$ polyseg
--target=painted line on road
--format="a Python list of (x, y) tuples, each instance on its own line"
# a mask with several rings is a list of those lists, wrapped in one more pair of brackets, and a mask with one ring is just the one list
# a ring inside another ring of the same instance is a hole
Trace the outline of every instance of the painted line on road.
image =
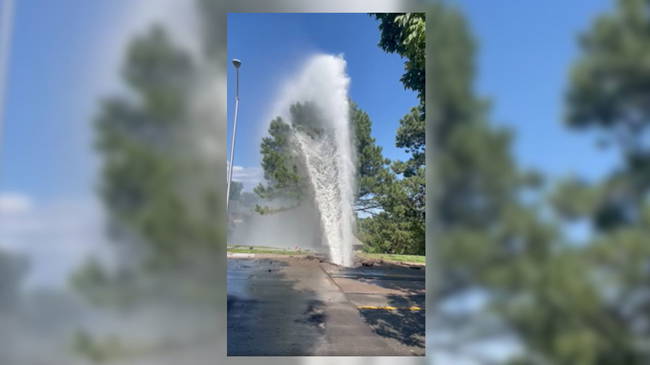
[(405, 307), (383, 306), (357, 306), (358, 309), (371, 310), (404, 310), (419, 311), (424, 309), (422, 308), (417, 306)]

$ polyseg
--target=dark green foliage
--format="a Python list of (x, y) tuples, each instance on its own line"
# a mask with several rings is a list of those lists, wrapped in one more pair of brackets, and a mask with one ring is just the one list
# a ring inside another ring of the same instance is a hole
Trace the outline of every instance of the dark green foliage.
[(420, 168), (415, 175), (399, 180), (392, 177), (383, 184), (375, 197), (376, 201), (382, 209), (369, 217), (360, 219), (359, 225), (360, 239), (365, 245), (367, 251), (377, 253), (411, 254), (424, 255), (425, 251), (425, 219), (424, 215), (425, 201), (425, 183), (424, 168)]
[(394, 182), (394, 176), (388, 168), (389, 160), (383, 157), (381, 147), (376, 145), (375, 139), (371, 136), (372, 124), (368, 115), (355, 104), (351, 101), (350, 114), (350, 118), (354, 129), (353, 134), (355, 143), (357, 174), (357, 188), (356, 211), (368, 214), (376, 213), (381, 207), (381, 197), (386, 194), (385, 188)]
[(442, 192), (438, 202), (439, 206), (437, 213), (441, 228), (463, 225), (473, 229), (484, 229), (501, 220), (500, 213), (506, 205), (511, 203), (519, 186), (521, 179), (511, 158), (509, 149), (510, 137), (508, 132), (491, 128), (480, 120), (475, 121), (461, 121), (451, 129), (448, 137), (441, 149), (438, 161), (439, 181)]
[(562, 240), (549, 229), (547, 236), (539, 235), (537, 254), (512, 257), (497, 276), (487, 275), (490, 285), (499, 292), (495, 305), (510, 327), (515, 330), (524, 345), (525, 355), (520, 359), (537, 359), (530, 363), (575, 364), (647, 364), (650, 360), (650, 352), (645, 344), (650, 336), (650, 330), (646, 324), (648, 319), (648, 268), (650, 264), (650, 221), (648, 213), (650, 182), (647, 166), (650, 156), (647, 134), (650, 111), (645, 101), (650, 90), (647, 56), (650, 52), (650, 20), (648, 13), (650, 2), (642, 0), (620, 0), (615, 10), (598, 18), (581, 39), (582, 54), (573, 66), (567, 97), (567, 123), (571, 128), (597, 130), (601, 138), (620, 151), (624, 163), (600, 181), (588, 182), (575, 178), (564, 180), (553, 189), (550, 201), (560, 219), (587, 221), (595, 232), (579, 245)]
[[(615, 10), (598, 18), (580, 40), (582, 53), (573, 66), (567, 97), (567, 123), (571, 128), (596, 130), (607, 144), (619, 149), (623, 163), (601, 181), (587, 183), (576, 179), (567, 180), (557, 187), (551, 200), (556, 210), (563, 218), (588, 220), (596, 233), (579, 248), (564, 248), (551, 262), (554, 266), (544, 267), (546, 276), (556, 279), (546, 281), (544, 290), (535, 291), (535, 300), (544, 300), (546, 310), (516, 317), (512, 319), (522, 331), (528, 343), (545, 358), (554, 363), (607, 364), (646, 364), (650, 359), (650, 352), (642, 343), (650, 337), (650, 331), (644, 323), (648, 320), (648, 266), (650, 262), (650, 222), (648, 215), (650, 184), (650, 146), (648, 142), (648, 127), (650, 120), (650, 105), (646, 102), (650, 91), (650, 72), (647, 61), (650, 51), (650, 20), (648, 13), (650, 2), (643, 0), (619, 0)], [(526, 310), (535, 311), (531, 303)]]
[(122, 72), (125, 80), (133, 90), (138, 93), (143, 105), (159, 123), (172, 122), (183, 115), (186, 110), (189, 87), (192, 85), (195, 70), (188, 55), (176, 49), (170, 42), (163, 28), (155, 25), (147, 36), (135, 39), (129, 49)]
[[(485, 279), (489, 272), (515, 255), (545, 250), (537, 246), (546, 244), (533, 239), (533, 235), (545, 231), (518, 201), (519, 193), (530, 186), (527, 181), (529, 176), (520, 172), (510, 156), (511, 135), (508, 131), (492, 127), (489, 123), (487, 103), (479, 98), (474, 91), (474, 42), (461, 14), (453, 8), (443, 4), (435, 4), (427, 19), (428, 46), (431, 51), (427, 61), (433, 82), (429, 87), (430, 93), (427, 97), (430, 113), (426, 134), (430, 132), (436, 159), (430, 168), (435, 169), (435, 180), (428, 182), (436, 186), (438, 194), (429, 201), (435, 212), (436, 237), (442, 281), (440, 291), (450, 295), (476, 285), (487, 285)], [(420, 220), (424, 232), (424, 158), (425, 128), (423, 108), (419, 106), (402, 119), (397, 137), (397, 146), (406, 148), (412, 155), (409, 161), (393, 164), (394, 171), (404, 175), (399, 184), (407, 187), (410, 203), (406, 209), (414, 211), (409, 216)], [(382, 45), (387, 51), (395, 50), (406, 58), (414, 56), (408, 52), (419, 51), (418, 59), (424, 58), (424, 47), (396, 47), (390, 45), (397, 39), (405, 39), (404, 32), (416, 30), (424, 33), (424, 28), (404, 27), (397, 15), (378, 16), (382, 23), (392, 20), (395, 24), (382, 26)], [(424, 84), (418, 87), (409, 84), (404, 86), (423, 92)], [(421, 65), (424, 72), (424, 64), (417, 62), (405, 66)], [(420, 246), (424, 248), (424, 234)], [(400, 35), (390, 34), (390, 29)]]
[(550, 198), (551, 202), (558, 213), (564, 218), (570, 220), (574, 220), (586, 217), (596, 210), (596, 206), (601, 204), (599, 192), (587, 183), (574, 178), (566, 180), (558, 184)]
[(99, 112), (95, 120), (97, 149), (102, 161), (99, 193), (106, 209), (111, 233), (118, 246), (118, 262), (116, 267), (106, 268), (98, 260), (90, 259), (71, 278), (71, 284), (96, 305), (127, 308), (143, 299), (154, 300), (154, 294), (213, 301), (222, 294), (206, 295), (199, 293), (199, 288), (214, 284), (215, 264), (224, 252), (222, 243), (223, 226), (215, 223), (223, 204), (215, 182), (214, 171), (220, 171), (220, 165), (202, 149), (201, 143), (211, 131), (197, 113), (196, 98), (202, 84), (199, 70), (189, 53), (173, 43), (162, 27), (154, 25), (149, 31), (133, 39), (129, 45), (122, 69), (122, 75), (131, 95), (108, 97), (101, 102)]
[(610, 136), (615, 138), (620, 137), (620, 147), (635, 149), (649, 146), (639, 145), (641, 134), (647, 129), (650, 106), (647, 102), (647, 91), (650, 87), (650, 71), (647, 60), (650, 55), (650, 32), (648, 28), (648, 0), (618, 0), (618, 6), (614, 12), (600, 16), (594, 23), (591, 29), (580, 38), (582, 57), (574, 64), (571, 75), (571, 85), (568, 95), (568, 111), (567, 120), (570, 125), (578, 127), (599, 126), (597, 127), (616, 129), (617, 133)]
[[(314, 199), (311, 195), (305, 165), (299, 152), (300, 148), (292, 138), (294, 131), (302, 132), (314, 138), (321, 138), (324, 133), (333, 133), (325, 128), (320, 116), (321, 115), (314, 103), (296, 103), (290, 107), (291, 126), (279, 117), (273, 120), (269, 127), (269, 136), (264, 138), (261, 145), (262, 166), (266, 183), (257, 185), (255, 192), (260, 198), (265, 200), (282, 199), (285, 206), (280, 208), (258, 207), (258, 213), (268, 213), (285, 210), (298, 205), (305, 199)], [(384, 186), (393, 177), (387, 167), (389, 161), (382, 156), (381, 148), (375, 144), (375, 140), (371, 135), (371, 122), (367, 114), (350, 101), (350, 115), (352, 126), (353, 141), (356, 151), (357, 177), (357, 187), (356, 210), (371, 213), (380, 207), (377, 198)]]
[[(522, 193), (540, 186), (541, 180), (537, 174), (521, 172), (512, 159), (510, 148), (512, 136), (510, 131), (490, 126), (487, 102), (478, 97), (474, 90), (474, 42), (460, 13), (447, 5), (436, 4), (428, 19), (430, 53), (427, 62), (433, 75), (427, 98), (430, 112), (427, 131), (435, 153), (433, 181), (439, 193), (429, 201), (435, 214), (436, 273), (439, 277), (434, 297), (438, 300), (452, 300), (474, 290), (480, 290), (487, 294), (487, 310), (502, 320), (507, 328), (518, 336), (524, 348), (524, 354), (510, 363), (597, 364), (628, 363), (633, 357), (609, 351), (615, 348), (630, 349), (617, 312), (612, 319), (601, 301), (603, 293), (610, 290), (596, 286), (603, 274), (588, 258), (597, 256), (565, 245), (557, 229), (539, 217), (535, 205), (523, 204)], [(608, 208), (608, 201), (619, 197), (615, 194), (605, 199), (597, 198), (592, 187), (579, 184), (567, 184), (556, 193), (554, 200), (563, 205), (563, 213), (576, 219), (586, 216), (595, 205), (601, 207), (603, 221), (621, 219)], [(394, 164), (395, 171), (407, 176), (424, 151), (417, 148), (424, 139), (419, 132), (417, 113), (414, 109), (411, 114), (403, 119), (397, 141), (401, 147), (407, 148), (413, 156), (410, 161)], [(479, 318), (465, 325), (487, 333), (490, 337), (490, 326)], [(399, 24), (382, 27), (400, 34)], [(382, 40), (396, 40), (401, 35), (382, 35)], [(620, 191), (626, 183), (618, 183), (610, 191)], [(458, 325), (462, 320), (450, 318), (451, 326)], [(495, 328), (495, 334), (504, 329)]]
[(424, 102), (425, 76), (425, 18), (424, 13), (379, 13), (373, 15), (380, 21), (379, 28), (381, 32), (381, 37), (379, 46), (387, 52), (399, 54), (406, 59), (405, 64), (405, 72), (402, 77), (401, 80), (405, 87), (418, 92), (419, 97), (422, 103)]
[(396, 146), (400, 148), (404, 148), (406, 152), (411, 154), (411, 158), (407, 162), (396, 165), (396, 169), (397, 173), (402, 174), (406, 177), (416, 174), (418, 169), (425, 165), (425, 127), (423, 109), (420, 107), (414, 107), (409, 114), (405, 115), (400, 121), (400, 126), (398, 129), (396, 137)]
[(567, 98), (567, 121), (569, 126), (576, 128), (589, 128), (597, 130), (603, 139), (620, 151), (624, 163), (596, 188), (600, 203), (591, 208), (595, 218), (599, 217), (601, 228), (608, 229), (632, 224), (640, 220), (640, 213), (650, 187), (650, 149), (648, 129), (650, 125), (650, 105), (647, 100), (650, 89), (650, 71), (647, 60), (650, 55), (650, 20), (648, 16), (650, 2), (643, 0), (620, 0), (615, 10), (611, 13), (600, 16), (589, 31), (581, 37), (582, 55), (573, 66)]
[[(138, 103), (118, 98), (107, 99), (97, 120), (98, 139), (97, 144), (104, 161), (101, 194), (114, 222), (124, 230), (137, 237), (144, 237), (147, 244), (152, 245), (154, 254), (148, 258), (151, 267), (178, 265), (185, 251), (192, 256), (193, 245), (209, 246), (214, 233), (208, 233), (209, 229), (202, 228), (190, 211), (198, 208), (187, 206), (191, 203), (183, 193), (189, 177), (200, 179), (196, 172), (203, 162), (201, 156), (187, 144), (193, 121), (189, 105), (192, 94), (189, 87), (196, 86), (196, 74), (188, 55), (174, 46), (161, 28), (155, 27), (146, 35), (135, 39), (130, 46), (124, 68), (125, 81), (139, 97)], [(206, 188), (201, 209), (208, 209), (213, 203), (209, 196), (215, 193)]]
[[(424, 254), (424, 189), (425, 185), (424, 168), (424, 155), (425, 137), (423, 100), (424, 94), (424, 14), (378, 14), (377, 18), (385, 20), (380, 27), (382, 34), (381, 47), (390, 52), (398, 52), (406, 58), (406, 71), (402, 79), (405, 87), (417, 91), (422, 103), (403, 118), (396, 136), (396, 144), (412, 154), (412, 158), (405, 162), (396, 162), (389, 168), (390, 161), (384, 158), (371, 133), (371, 123), (366, 113), (351, 102), (350, 112), (357, 163), (357, 193), (355, 209), (360, 215), (359, 226), (359, 235), (369, 251), (379, 252)], [(266, 185), (260, 184), (255, 190), (259, 197), (269, 200), (279, 198), (297, 203), (309, 196), (303, 165), (289, 137), (293, 128), (317, 138), (327, 132), (320, 129), (319, 113), (307, 105), (296, 104), (291, 109), (291, 126), (279, 118), (272, 121), (268, 137), (263, 140), (261, 148)], [(288, 207), (275, 208), (258, 206), (258, 212), (267, 213), (291, 208), (291, 203)], [(395, 173), (400, 174), (404, 178), (397, 178)]]
[(628, 224), (639, 218), (639, 203), (643, 201), (650, 187), (650, 148), (648, 128), (650, 124), (650, 104), (647, 99), (650, 88), (650, 69), (647, 61), (650, 56), (650, 20), (647, 15), (650, 4), (647, 0), (620, 0), (614, 12), (600, 16), (595, 22), (591, 29), (581, 37), (582, 56), (573, 65), (567, 99), (567, 121), (569, 126), (582, 129), (591, 128), (599, 132), (603, 141), (619, 150), (624, 162), (618, 172), (612, 175), (599, 187), (601, 203), (597, 208), (597, 226), (606, 229)]
[(257, 212), (264, 214), (290, 209), (299, 205), (309, 192), (307, 173), (302, 157), (298, 152), (300, 148), (293, 137), (296, 130), (316, 138), (324, 132), (317, 107), (312, 103), (296, 103), (290, 107), (290, 124), (278, 117), (272, 121), (269, 127), (269, 136), (263, 138), (261, 145), (262, 167), (264, 172), (265, 184), (260, 183), (255, 189), (255, 193), (262, 199), (269, 201), (281, 199), (283, 207), (257, 206)]
[(386, 51), (396, 53), (405, 58), (405, 71), (401, 79), (405, 88), (416, 91), (421, 103), (402, 118), (396, 136), (396, 147), (405, 148), (411, 155), (410, 160), (393, 162), (391, 168), (395, 175), (384, 181), (381, 190), (376, 199), (381, 207), (381, 212), (371, 217), (361, 219), (359, 226), (362, 239), (368, 251), (407, 254), (416, 254), (423, 255), (425, 251), (424, 243), (425, 233), (424, 219), (425, 179), (424, 173), (425, 157), (425, 116), (424, 112), (425, 66), (424, 60), (425, 42), (425, 22), (423, 13), (389, 13), (373, 15), (379, 20), (380, 38), (379, 46)]

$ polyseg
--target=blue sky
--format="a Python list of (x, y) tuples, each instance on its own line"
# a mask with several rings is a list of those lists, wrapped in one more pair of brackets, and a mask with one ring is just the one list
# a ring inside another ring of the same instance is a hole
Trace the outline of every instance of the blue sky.
[[(152, 20), (172, 16), (181, 19), (182, 13), (174, 11), (174, 0), (141, 0), (135, 3), (129, 0), (44, 2), (33, 0), (13, 1), (13, 23), (6, 76), (3, 122), (0, 145), (0, 248), (25, 254), (30, 259), (30, 284), (65, 284), (68, 270), (75, 268), (86, 255), (107, 250), (105, 218), (96, 194), (98, 175), (98, 160), (93, 151), (93, 132), (92, 121), (97, 112), (99, 98), (113, 93), (120, 83), (118, 69), (122, 59), (124, 46), (132, 36), (150, 25)], [(10, 2), (0, 1), (1, 12)]]
[[(579, 1), (568, 3), (556, 0), (542, 3), (512, 2), (503, 0), (493, 2), (471, 1), (455, 1), (456, 5), (465, 13), (478, 45), (476, 91), (491, 100), (493, 105), (491, 117), (495, 124), (513, 129), (516, 136), (513, 147), (515, 158), (523, 167), (540, 169), (554, 179), (573, 174), (595, 180), (607, 173), (618, 162), (615, 151), (601, 151), (595, 148), (594, 139), (587, 134), (569, 130), (563, 125), (564, 97), (570, 65), (578, 55), (577, 35), (589, 26), (594, 16), (612, 7), (610, 1)], [(393, 145), (399, 119), (417, 102), (413, 91), (405, 91), (399, 80), (403, 70), (403, 61), (398, 55), (385, 53), (377, 45), (379, 34), (376, 20), (364, 14), (228, 14), (228, 57), (244, 60), (240, 75), (241, 99), (235, 165), (251, 167), (259, 164), (259, 131), (281, 82), (295, 72), (304, 58), (316, 52), (343, 54), (348, 63), (348, 73), (351, 79), (350, 97), (370, 115), (373, 124), (373, 134), (390, 159), (402, 159), (407, 156)], [(233, 120), (234, 68), (229, 66), (228, 105), (229, 132)]]
[[(158, 16), (186, 31), (192, 29), (177, 8), (182, 3), (174, 0), (104, 1), (68, 0), (64, 2), (15, 1), (14, 27), (9, 57), (0, 158), (0, 245), (26, 252), (34, 260), (34, 275), (44, 282), (64, 281), (66, 268), (72, 268), (94, 247), (102, 247), (104, 218), (95, 192), (99, 163), (93, 152), (92, 116), (97, 112), (99, 97), (110, 94), (120, 83), (118, 69), (126, 42)], [(492, 120), (515, 131), (514, 156), (524, 167), (535, 167), (554, 177), (574, 173), (594, 179), (607, 173), (616, 163), (616, 153), (597, 151), (592, 137), (568, 131), (562, 124), (563, 98), (569, 66), (578, 53), (577, 35), (591, 23), (593, 17), (612, 6), (611, 0), (589, 0), (532, 2), (457, 0), (478, 40), (476, 89), (493, 102)], [(228, 20), (228, 56), (242, 58), (242, 103), (236, 165), (253, 168), (259, 161), (259, 129), (282, 82), (295, 73), (302, 60), (316, 52), (344, 54), (351, 80), (350, 95), (370, 116), (374, 124), (374, 135), (388, 158), (405, 158), (404, 152), (394, 147), (394, 135), (399, 120), (416, 102), (415, 94), (404, 90), (399, 80), (404, 65), (398, 55), (384, 53), (377, 45), (379, 35), (376, 21), (365, 14), (323, 14), (317, 15), (232, 15)], [(228, 83), (228, 123), (232, 123), (233, 85)], [(233, 77), (233, 68), (229, 67), (228, 79)]]
[(96, 1), (68, 0), (63, 3), (21, 0), (14, 1), (13, 26), (6, 88), (4, 122), (0, 155), (0, 191), (19, 192), (39, 201), (91, 195), (95, 193), (98, 161), (94, 153), (92, 121), (98, 110), (99, 99), (112, 94), (121, 82), (119, 71), (124, 55), (124, 46), (134, 35), (147, 29), (153, 21), (175, 19), (183, 22), (185, 14), (175, 9), (174, 0), (141, 0), (134, 2), (127, 0)]
[[(174, 7), (181, 3), (174, 0), (96, 1), (69, 0), (66, 4), (22, 0), (15, 3), (14, 25), (7, 79), (0, 163), (0, 244), (37, 253), (36, 262), (72, 262), (71, 257), (83, 257), (89, 245), (102, 241), (104, 218), (96, 195), (98, 160), (92, 149), (93, 135), (92, 122), (101, 96), (113, 94), (120, 81), (118, 72), (124, 47), (135, 31), (140, 32), (158, 17), (175, 24), (175, 29), (187, 30), (191, 28)], [(457, 0), (478, 42), (476, 90), (493, 102), (491, 118), (497, 125), (507, 126), (516, 132), (512, 153), (523, 167), (536, 167), (554, 178), (573, 173), (593, 179), (606, 174), (617, 163), (614, 151), (597, 151), (593, 138), (584, 134), (571, 132), (562, 125), (563, 97), (570, 65), (578, 54), (577, 35), (590, 24), (594, 16), (611, 7), (610, 0), (591, 0), (530, 2)], [(399, 80), (403, 70), (403, 61), (398, 55), (386, 53), (378, 47), (379, 33), (376, 20), (364, 14), (233, 14), (228, 19), (228, 58), (242, 58), (240, 126), (235, 164), (249, 169), (259, 165), (259, 138), (271, 107), (282, 83), (296, 73), (304, 59), (317, 52), (343, 54), (347, 62), (351, 97), (373, 120), (373, 134), (390, 159), (406, 158), (404, 152), (393, 145), (399, 120), (417, 101), (413, 92), (405, 90)], [(227, 101), (229, 127), (232, 122), (233, 83), (229, 81)], [(40, 274), (45, 279), (55, 277), (48, 270)], [(246, 175), (246, 171), (235, 171), (239, 179)], [(228, 80), (233, 78), (233, 67), (228, 68)]]
[(2, 190), (23, 192), (35, 197), (46, 199), (59, 195), (75, 195), (88, 192), (92, 161), (88, 129), (88, 118), (93, 105), (81, 102), (79, 96), (88, 90), (94, 67), (91, 58), (96, 48), (93, 43), (111, 18), (110, 8), (107, 3), (75, 2), (75, 6), (61, 6), (57, 4), (41, 4), (30, 0), (15, 2), (13, 26), (7, 84), (0, 171)]
[[(342, 54), (347, 62), (347, 72), (351, 79), (349, 97), (368, 113), (374, 125), (373, 135), (384, 149), (386, 157), (393, 159), (403, 159), (408, 156), (400, 149), (394, 147), (396, 131), (399, 125), (399, 119), (413, 106), (419, 104), (416, 95), (413, 91), (405, 89), (399, 80), (403, 72), (403, 61), (399, 55), (386, 53), (376, 45), (379, 40), (378, 21), (366, 14), (272, 14), (230, 13), (228, 17), (228, 57), (241, 59), (243, 63), (240, 72), (240, 104), (236, 150), (234, 165), (249, 167), (258, 166), (260, 161), (259, 148), (260, 137), (273, 104), (278, 97), (283, 84), (289, 78), (299, 72), (302, 64), (310, 55), (317, 53)], [(233, 119), (235, 76), (234, 67), (229, 65), (228, 80), (228, 109), (229, 133)]]
[[(51, 1), (21, 0), (15, 2), (15, 17), (9, 64), (0, 157), (0, 244), (32, 254), (33, 268), (42, 282), (65, 281), (65, 272), (102, 240), (104, 218), (97, 202), (86, 202), (96, 198), (97, 160), (92, 151), (92, 117), (97, 110), (97, 99), (119, 80), (114, 65), (121, 61), (123, 41), (132, 35), (133, 23), (145, 24), (149, 16), (132, 9), (145, 1), (114, 0), (92, 1), (83, 0)], [(607, 173), (617, 162), (614, 152), (599, 152), (589, 136), (568, 131), (562, 124), (563, 98), (569, 66), (577, 54), (577, 35), (590, 24), (594, 16), (611, 7), (611, 0), (547, 0), (542, 2), (497, 0), (457, 0), (478, 40), (476, 90), (493, 101), (492, 118), (496, 124), (513, 128), (516, 134), (513, 151), (516, 158), (524, 167), (535, 167), (556, 178), (573, 172), (594, 179)], [(282, 82), (296, 72), (302, 60), (316, 52), (344, 54), (351, 80), (350, 96), (373, 119), (374, 135), (388, 157), (394, 159), (407, 157), (393, 145), (399, 119), (416, 103), (415, 94), (405, 90), (399, 80), (403, 70), (403, 61), (397, 55), (384, 53), (377, 45), (379, 37), (376, 20), (364, 14), (291, 15), (287, 14), (241, 14), (228, 17), (228, 57), (243, 59), (241, 86), (242, 99), (236, 165), (254, 168), (259, 162), (259, 128)], [(164, 8), (174, 1), (154, 0), (139, 8), (149, 12)], [(232, 123), (233, 83), (228, 82), (228, 124)], [(124, 22), (124, 16), (134, 14), (140, 19)], [(233, 69), (229, 66), (228, 79), (232, 81)], [(64, 200), (54, 206), (48, 202)]]
[[(116, 31), (116, 18), (128, 8), (128, 2), (95, 2), (73, 1), (73, 6), (28, 1), (16, 1), (13, 38), (10, 56), (3, 137), (0, 191), (20, 191), (42, 199), (63, 195), (92, 194), (97, 162), (91, 152), (92, 133), (90, 121), (97, 104), (89, 95), (96, 78), (96, 65), (102, 37)], [(580, 0), (569, 3), (557, 0), (540, 3), (512, 2), (501, 0), (488, 2), (474, 1), (457, 1), (464, 12), (479, 43), (477, 91), (493, 100), (493, 119), (499, 124), (514, 127), (517, 136), (514, 147), (515, 156), (525, 166), (534, 166), (558, 177), (573, 171), (589, 177), (601, 176), (617, 161), (614, 152), (599, 152), (589, 136), (568, 131), (561, 123), (562, 101), (568, 68), (577, 54), (576, 35), (586, 28), (595, 15), (612, 6), (608, 0)], [(373, 133), (389, 158), (404, 158), (404, 153), (394, 147), (394, 135), (399, 119), (416, 101), (414, 93), (404, 90), (399, 80), (404, 62), (397, 55), (384, 53), (376, 44), (379, 38), (376, 20), (364, 14), (231, 14), (228, 19), (228, 56), (244, 60), (241, 77), (242, 102), (236, 164), (247, 167), (256, 166), (259, 160), (256, 124), (261, 123), (281, 82), (294, 73), (302, 60), (314, 52), (343, 53), (348, 63), (348, 73), (351, 78), (350, 97), (369, 113), (374, 124)], [(228, 122), (232, 122), (232, 83), (229, 83)], [(233, 76), (230, 66), (228, 78)]]
[(563, 124), (564, 94), (568, 84), (568, 74), (571, 64), (579, 55), (577, 36), (590, 26), (597, 15), (612, 9), (614, 1), (604, 0), (580, 0), (572, 1), (552, 0), (540, 2), (510, 1), (505, 0), (485, 1), (474, 0), (466, 1), (454, 1), (468, 18), (471, 28), (478, 43), (477, 62), (478, 73), (477, 90), (493, 102), (492, 119), (496, 124), (509, 126), (516, 131), (513, 153), (523, 167), (535, 167), (556, 178), (572, 173), (591, 179), (602, 177), (618, 162), (618, 155), (612, 151), (602, 151), (595, 148), (594, 138), (584, 133), (570, 131)]

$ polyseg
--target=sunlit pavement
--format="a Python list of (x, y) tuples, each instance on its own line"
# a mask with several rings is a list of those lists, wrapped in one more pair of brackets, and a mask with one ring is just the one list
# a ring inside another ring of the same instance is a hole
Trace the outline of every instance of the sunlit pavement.
[(384, 264), (378, 266), (343, 269), (314, 258), (268, 256), (264, 257), (229, 257), (228, 262), (228, 356), (295, 356), (326, 355), (361, 356), (424, 356), (425, 317), (424, 312), (424, 268), (415, 269)]

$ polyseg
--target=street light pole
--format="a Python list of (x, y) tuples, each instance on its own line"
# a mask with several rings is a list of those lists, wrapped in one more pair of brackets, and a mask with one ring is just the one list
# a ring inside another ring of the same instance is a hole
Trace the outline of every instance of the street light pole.
[(229, 164), (228, 169), (228, 176), (226, 200), (226, 209), (228, 210), (229, 203), (230, 197), (230, 189), (232, 180), (233, 170), (234, 166), (233, 165), (235, 144), (236, 136), (237, 124), (239, 101), (239, 69), (241, 65), (241, 61), (238, 59), (233, 59), (232, 62), (236, 69), (236, 85), (235, 108), (233, 131), (231, 141), (231, 147)]

